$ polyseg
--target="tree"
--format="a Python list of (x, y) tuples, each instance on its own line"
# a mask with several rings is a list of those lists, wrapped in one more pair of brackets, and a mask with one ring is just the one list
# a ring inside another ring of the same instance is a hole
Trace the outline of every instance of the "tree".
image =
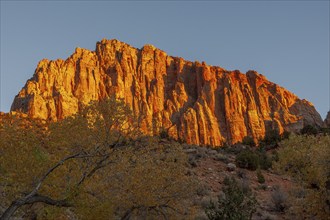
[(187, 156), (183, 151), (181, 145), (173, 141), (162, 140), (157, 137), (144, 137), (136, 141), (131, 147), (119, 152), (122, 156), (116, 156), (117, 159), (111, 169), (101, 171), (111, 180), (101, 184), (108, 189), (110, 189), (108, 198), (112, 198), (116, 214), (124, 219), (129, 219), (132, 217), (139, 217), (144, 219), (153, 218), (161, 219), (174, 218), (178, 218), (187, 211), (186, 202), (193, 194), (196, 183), (191, 178), (186, 175)]
[[(186, 197), (188, 192), (192, 185), (190, 179), (185, 176), (185, 158), (178, 145), (172, 143), (164, 143), (159, 139), (142, 138), (137, 128), (134, 117), (123, 101), (112, 99), (96, 102), (83, 108), (81, 112), (60, 122), (54, 123), (47, 127), (41, 132), (34, 128), (29, 130), (19, 126), (2, 126), (1, 134), (4, 134), (0, 147), (2, 151), (0, 158), (0, 171), (4, 174), (3, 183), (6, 192), (11, 192), (6, 201), (13, 200), (0, 219), (8, 219), (16, 210), (29, 204), (41, 203), (49, 205), (36, 214), (41, 218), (52, 218), (44, 210), (49, 210), (53, 207), (73, 207), (74, 213), (81, 218), (98, 217), (102, 219), (116, 216), (124, 219), (130, 216), (139, 215), (146, 216), (160, 214), (166, 218), (174, 213), (181, 213), (182, 209), (178, 206)], [(18, 150), (26, 150), (24, 156), (15, 156)], [(19, 186), (15, 183), (17, 179), (10, 176), (20, 177)], [(28, 137), (23, 139), (21, 133)], [(22, 191), (27, 193), (20, 195)], [(20, 172), (21, 168), (25, 172)]]
[[(47, 132), (44, 125), (41, 121), (33, 121), (18, 114), (16, 115), (6, 115), (2, 116), (0, 126), (1, 139), (0, 140), (0, 190), (5, 192), (6, 200), (3, 198), (0, 199), (5, 203), (2, 205), (7, 205), (5, 201), (15, 200), (12, 204), (2, 216), (1, 219), (8, 219), (13, 212), (24, 202), (31, 203), (31, 193), (29, 193), (30, 187), (27, 183), (36, 183), (35, 186), (39, 186), (35, 177), (37, 176), (41, 176), (43, 172), (42, 167), (48, 165), (49, 159), (48, 155), (45, 152), (43, 145), (45, 135)], [(43, 199), (48, 202), (53, 202), (42, 196), (38, 195), (34, 199)], [(23, 196), (19, 196), (19, 194), (23, 194)], [(31, 169), (32, 166), (35, 169)]]
[(330, 214), (330, 172), (329, 168), (330, 160), (330, 136), (307, 136), (303, 135), (299, 136), (290, 136), (290, 138), (281, 142), (278, 152), (278, 162), (273, 166), (277, 171), (284, 174), (288, 174), (294, 178), (300, 185), (302, 194), (301, 192), (299, 196), (292, 196), (292, 198), (295, 202), (294, 208), (296, 209), (297, 215), (301, 215), (301, 218), (307, 218), (326, 219)]

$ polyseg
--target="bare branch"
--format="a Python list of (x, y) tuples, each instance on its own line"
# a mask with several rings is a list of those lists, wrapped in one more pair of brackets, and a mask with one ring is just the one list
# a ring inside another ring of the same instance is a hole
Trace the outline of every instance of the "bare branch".
[(61, 207), (70, 207), (73, 205), (69, 203), (67, 199), (59, 200), (55, 200), (46, 196), (41, 195), (37, 194), (33, 195), (35, 196), (29, 198), (26, 202), (25, 204), (31, 204), (35, 203), (40, 202), (50, 205)]
[(61, 160), (47, 171), (42, 178), (41, 177), (33, 191), (28, 195), (25, 197), (29, 197), (37, 193), (37, 192), (40, 188), (44, 180), (56, 169), (62, 165), (68, 160), (81, 156), (81, 153), (76, 153), (78, 154), (71, 155)]
[(54, 205), (59, 206), (67, 206), (69, 205), (66, 200), (67, 199), (61, 200), (54, 200), (48, 197), (37, 194), (37, 193), (45, 179), (55, 170), (62, 165), (67, 161), (74, 158), (81, 158), (85, 156), (80, 153), (76, 153), (78, 154), (71, 155), (62, 159), (47, 171), (40, 179), (37, 183), (34, 189), (28, 194), (22, 198), (20, 198), (12, 202), (11, 204), (5, 211), (0, 218), (0, 220), (6, 220), (10, 218), (18, 208), (24, 205), (28, 204), (32, 204), (38, 202), (42, 202), (46, 204)]
[(32, 204), (40, 202), (43, 203), (50, 205), (61, 207), (68, 207), (72, 206), (66, 199), (62, 200), (56, 200), (49, 198), (49, 197), (37, 194), (35, 194), (29, 197), (26, 197), (13, 201), (10, 206), (6, 209), (4, 213), (1, 215), (0, 220), (9, 220), (16, 210), (20, 207), (27, 204)]

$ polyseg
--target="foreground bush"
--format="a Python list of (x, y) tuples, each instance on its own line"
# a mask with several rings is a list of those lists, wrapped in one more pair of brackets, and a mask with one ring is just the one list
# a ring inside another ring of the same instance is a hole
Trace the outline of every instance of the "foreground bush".
[(294, 200), (293, 208), (301, 218), (326, 219), (330, 216), (330, 140), (330, 136), (307, 136), (292, 136), (287, 140), (285, 140), (280, 143), (280, 147), (278, 151), (278, 162), (274, 164), (274, 168), (279, 172), (283, 174), (287, 174), (291, 176), (299, 183), (303, 190), (303, 195), (292, 199)]
[(219, 196), (217, 204), (211, 201), (209, 206), (206, 208), (205, 212), (209, 219), (214, 220), (246, 220), (251, 219), (253, 214), (256, 210), (257, 204), (256, 198), (252, 195), (251, 191), (244, 188), (238, 183), (236, 179), (232, 177), (233, 178), (225, 178), (224, 185), (223, 189), (224, 195), (223, 197)]

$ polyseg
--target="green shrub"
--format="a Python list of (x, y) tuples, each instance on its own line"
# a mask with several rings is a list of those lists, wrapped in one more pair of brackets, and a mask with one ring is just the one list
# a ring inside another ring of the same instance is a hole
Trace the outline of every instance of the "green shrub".
[(291, 134), (292, 133), (288, 131), (284, 131), (281, 135), (281, 140), (284, 140), (289, 138)]
[(281, 141), (281, 136), (278, 130), (271, 130), (267, 131), (264, 138), (261, 142), (263, 143), (261, 144), (268, 145), (272, 145), (276, 144)]
[(247, 169), (251, 170), (255, 170), (258, 168), (259, 164), (259, 159), (258, 155), (254, 152), (250, 150), (245, 150), (241, 152), (236, 156), (236, 163), (238, 167)]
[(325, 127), (327, 128), (320, 128), (320, 132), (325, 135), (327, 134), (330, 135), (330, 127)]
[(165, 139), (170, 139), (170, 137), (168, 133), (167, 129), (163, 128), (161, 128), (159, 134), (160, 138)]
[(251, 136), (245, 136), (242, 141), (242, 144), (245, 145), (253, 147), (257, 146), (256, 145), (256, 144), (254, 140)]
[(188, 159), (188, 163), (192, 166), (190, 167), (197, 167), (198, 163), (197, 165), (197, 161), (195, 155), (189, 155)]
[(257, 169), (257, 176), (258, 182), (262, 184), (263, 183), (265, 183), (265, 179), (260, 169)]
[(284, 191), (283, 192), (279, 186), (276, 186), (274, 190), (271, 195), (272, 203), (273, 201), (275, 211), (283, 212), (284, 210), (288, 208), (288, 199), (287, 195)]
[(211, 201), (209, 206), (205, 210), (207, 217), (212, 220), (219, 220), (217, 219), (226, 220), (235, 220), (237, 219), (242, 220), (246, 220), (251, 219), (253, 214), (256, 210), (257, 206), (257, 200), (251, 192), (251, 190), (245, 191), (240, 185), (235, 178), (226, 178), (224, 182), (223, 192), (225, 196), (219, 196), (217, 203)]
[(274, 162), (278, 162), (279, 158), (278, 152), (277, 151), (273, 151), (271, 157), (272, 164)]
[(211, 192), (211, 191), (210, 187), (205, 184), (201, 184), (197, 187), (196, 192), (198, 196), (209, 196)]
[(230, 145), (227, 145), (221, 148), (221, 151), (226, 152), (224, 153), (231, 154), (238, 155), (238, 154), (246, 149), (246, 147), (241, 144), (237, 143), (233, 145), (228, 146)]
[(275, 158), (271, 157), (268, 156), (265, 150), (260, 148), (261, 149), (255, 150), (257, 151), (249, 150), (250, 149), (246, 150), (240, 152), (236, 157), (236, 163), (238, 167), (247, 169), (252, 170), (256, 170), (258, 167), (262, 169), (267, 170), (272, 167), (272, 163)]
[(318, 133), (318, 129), (315, 127), (311, 125), (307, 125), (303, 127), (300, 131), (301, 134), (306, 135), (316, 135)]
[(267, 155), (266, 151), (262, 150), (258, 152), (258, 157), (259, 167), (262, 169), (267, 170), (272, 167), (272, 159)]

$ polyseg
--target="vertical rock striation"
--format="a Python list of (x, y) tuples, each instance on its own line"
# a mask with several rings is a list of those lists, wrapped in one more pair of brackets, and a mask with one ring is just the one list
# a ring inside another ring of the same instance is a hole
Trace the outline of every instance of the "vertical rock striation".
[(53, 61), (45, 60), (40, 61), (33, 76), (14, 99), (11, 111), (20, 111), (26, 113), (31, 117), (55, 121), (76, 113), (83, 104), (87, 104), (92, 100), (100, 100), (113, 95), (124, 100), (136, 115), (142, 116), (141, 129), (148, 134), (156, 134), (166, 128), (171, 136), (191, 144), (219, 146), (225, 142), (234, 143), (240, 141), (246, 136), (252, 136), (256, 140), (262, 138), (268, 129), (278, 129), (281, 133), (285, 130), (293, 131), (301, 129), (306, 124), (322, 126), (323, 121), (310, 102), (302, 100), (285, 89), (269, 81), (262, 75), (254, 71), (249, 71), (245, 74), (236, 71), (228, 71), (222, 68), (214, 66), (209, 66), (204, 63), (186, 61), (181, 58), (169, 56), (163, 51), (147, 44), (141, 49), (134, 48), (127, 44), (116, 40), (103, 40), (97, 43), (95, 52), (79, 48), (67, 59)]

